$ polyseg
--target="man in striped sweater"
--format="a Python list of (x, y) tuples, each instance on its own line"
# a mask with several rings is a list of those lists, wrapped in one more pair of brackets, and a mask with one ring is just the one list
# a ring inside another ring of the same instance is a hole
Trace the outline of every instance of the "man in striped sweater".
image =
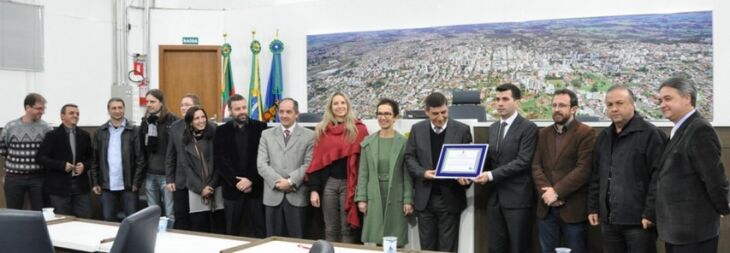
[(5, 179), (4, 186), (7, 208), (23, 209), (26, 192), (30, 195), (31, 206), (32, 210), (41, 210), (43, 203), (43, 195), (44, 169), (35, 159), (36, 154), (47, 132), (53, 130), (46, 122), (41, 119), (46, 107), (46, 99), (38, 93), (29, 93), (24, 100), (25, 113), (21, 118), (8, 122), (0, 133), (0, 153), (5, 159)]

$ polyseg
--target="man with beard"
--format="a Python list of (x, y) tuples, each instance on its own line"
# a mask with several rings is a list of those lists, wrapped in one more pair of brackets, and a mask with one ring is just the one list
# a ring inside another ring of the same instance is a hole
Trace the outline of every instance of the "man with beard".
[(554, 252), (555, 248), (560, 246), (560, 242), (564, 241), (574, 253), (586, 253), (587, 211), (586, 213), (587, 185), (591, 170), (591, 164), (595, 139), (595, 135), (592, 128), (576, 120), (574, 116), (578, 109), (578, 98), (574, 92), (566, 89), (555, 91), (552, 104), (552, 115), (554, 124), (539, 131), (538, 145), (533, 159), (532, 168), (533, 179), (538, 194), (541, 198), (537, 202), (537, 210), (540, 246), (543, 253)]
[(263, 239), (266, 235), (264, 215), (264, 207), (262, 203), (263, 191), (263, 179), (258, 173), (257, 163), (258, 149), (262, 132), (268, 127), (265, 123), (249, 118), (247, 103), (244, 97), (238, 94), (230, 97), (227, 102), (232, 120), (217, 128), (214, 140), (214, 157), (216, 169), (223, 182), (223, 193), (226, 222), (226, 234), (239, 236), (241, 231), (240, 227), (243, 213), (247, 215), (247, 223), (252, 225), (253, 236)]

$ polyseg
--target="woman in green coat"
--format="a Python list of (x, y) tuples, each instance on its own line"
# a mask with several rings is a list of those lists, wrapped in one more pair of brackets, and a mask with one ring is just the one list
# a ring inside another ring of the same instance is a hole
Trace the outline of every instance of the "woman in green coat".
[(357, 188), (355, 199), (358, 204), (358, 209), (365, 215), (365, 219), (361, 238), (364, 243), (371, 243), (382, 244), (383, 236), (396, 236), (399, 248), (408, 242), (407, 232), (408, 228), (407, 218), (413, 211), (413, 197), (412, 179), (405, 168), (404, 157), (407, 138), (394, 130), (394, 124), (398, 116), (398, 105), (395, 101), (388, 99), (383, 99), (378, 103), (377, 112), (377, 119), (381, 130), (371, 135), (361, 143), (362, 148), (361, 152)]

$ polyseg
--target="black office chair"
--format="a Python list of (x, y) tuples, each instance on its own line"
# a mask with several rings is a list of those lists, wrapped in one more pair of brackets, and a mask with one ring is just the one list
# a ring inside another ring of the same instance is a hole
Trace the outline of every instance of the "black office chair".
[(154, 253), (157, 235), (157, 230), (161, 212), (160, 207), (155, 205), (156, 206), (150, 206), (131, 215), (125, 218), (120, 225), (119, 229), (115, 238), (110, 253), (116, 253), (134, 252), (137, 253)]
[(310, 253), (335, 253), (333, 245), (329, 242), (325, 240), (321, 240), (318, 240), (314, 243), (313, 244), (309, 252)]
[(298, 118), (298, 121), (304, 123), (316, 123), (321, 121), (322, 120), (322, 116), (321, 114), (313, 113), (301, 113)]
[(464, 91), (460, 90), (458, 91), (453, 91), (452, 106), (449, 106), (449, 117), (456, 119), (476, 119), (480, 122), (486, 122), (486, 112), (484, 108), (481, 104), (480, 95), (480, 91)]
[(54, 250), (44, 218), (40, 211), (35, 211), (8, 209), (0, 209), (0, 251), (12, 253), (19, 252), (39, 252), (43, 253), (48, 252), (54, 252)]

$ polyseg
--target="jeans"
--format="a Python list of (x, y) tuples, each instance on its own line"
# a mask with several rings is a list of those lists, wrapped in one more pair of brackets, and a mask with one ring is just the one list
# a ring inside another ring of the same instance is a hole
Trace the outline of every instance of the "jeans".
[(608, 253), (656, 253), (656, 229), (645, 230), (640, 225), (622, 225), (606, 224), (601, 224), (603, 247), (603, 252)]
[(117, 222), (121, 220), (117, 215), (120, 209), (119, 206), (121, 203), (122, 209), (127, 217), (137, 211), (137, 207), (138, 197), (137, 193), (130, 190), (115, 191), (103, 190), (102, 192), (101, 201), (103, 212), (104, 219), (107, 221), (113, 221)]
[(19, 175), (7, 176), (6, 174), (4, 186), (7, 208), (14, 209), (23, 209), (26, 192), (30, 195), (31, 209), (39, 211), (43, 208), (43, 189), (44, 175)]
[(543, 220), (538, 218), (539, 238), (542, 253), (548, 253), (555, 252), (555, 248), (560, 247), (561, 237), (565, 241), (566, 245), (565, 246), (571, 249), (571, 253), (583, 253), (587, 252), (587, 222), (570, 223), (564, 222), (560, 217), (560, 209), (552, 207), (551, 206), (548, 213)]
[(163, 175), (146, 174), (145, 183), (145, 193), (147, 200), (148, 206), (156, 205), (161, 207), (164, 200), (164, 212), (166, 217), (168, 217), (168, 228), (173, 228), (175, 220), (173, 198), (173, 194), (167, 189), (166, 184), (166, 177)]
[(68, 196), (63, 196), (50, 194), (49, 199), (52, 207), (54, 207), (54, 213), (59, 214), (72, 215), (80, 218), (84, 218), (88, 219), (91, 218), (92, 209), (90, 197), (88, 193), (86, 194), (71, 194)]
[(324, 217), (325, 231), (325, 237), (327, 241), (334, 242), (354, 243), (355, 241), (348, 223), (347, 222), (347, 211), (345, 211), (345, 203), (347, 187), (346, 186), (346, 179), (336, 179), (331, 177), (327, 179), (321, 198), (321, 205)]

